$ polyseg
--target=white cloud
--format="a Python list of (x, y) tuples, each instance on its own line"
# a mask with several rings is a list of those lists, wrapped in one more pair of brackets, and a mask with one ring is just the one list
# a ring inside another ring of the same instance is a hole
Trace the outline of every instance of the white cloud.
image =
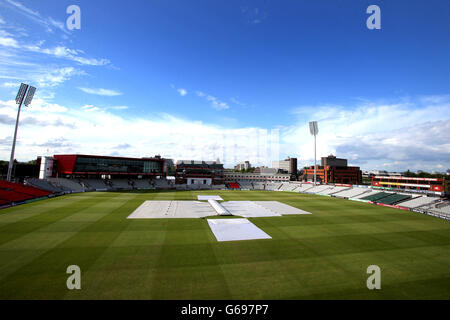
[(188, 91), (182, 88), (179, 89), (177, 89), (178, 93), (182, 96), (188, 95), (186, 94), (189, 92), (186, 92)]
[(112, 107), (108, 107), (108, 109), (119, 110), (125, 110), (130, 108), (127, 106), (110, 106)]
[(1, 85), (4, 87), (11, 88), (17, 88), (15, 87), (19, 88), (20, 84), (19, 82), (5, 82)]
[(18, 42), (14, 39), (9, 37), (0, 37), (0, 45), (7, 47), (9, 47), (18, 48), (19, 46)]
[(99, 88), (89, 88), (79, 87), (80, 90), (86, 93), (91, 94), (105, 96), (115, 96), (122, 95), (122, 93), (114, 90)]
[(6, 2), (10, 4), (10, 7), (20, 14), (24, 15), (24, 16), (45, 28), (49, 32), (53, 32), (53, 28), (56, 28), (66, 34), (69, 34), (69, 31), (63, 26), (65, 24), (50, 17), (48, 18), (43, 17), (40, 13), (29, 8), (18, 2), (11, 0), (6, 0)]
[(33, 52), (50, 55), (55, 57), (68, 59), (83, 65), (100, 66), (107, 65), (111, 62), (107, 59), (103, 59), (89, 58), (79, 56), (79, 54), (84, 52), (80, 50), (71, 49), (64, 46), (58, 46), (51, 48), (42, 48), (38, 45), (25, 45), (21, 47)]
[(68, 80), (75, 75), (84, 75), (85, 73), (81, 70), (71, 67), (65, 67), (57, 69), (51, 70), (50, 69), (47, 73), (43, 73), (36, 76), (35, 79), (39, 87), (54, 87)]
[[(160, 154), (177, 159), (189, 158), (214, 160), (219, 158), (230, 166), (241, 157), (256, 163), (264, 162), (268, 151), (263, 138), (268, 136), (267, 130), (253, 127), (234, 129), (177, 118), (166, 114), (153, 115), (150, 120), (137, 117), (125, 117), (116, 115), (91, 105), (86, 105), (78, 109), (68, 109), (65, 113), (47, 112), (36, 110), (26, 109), (21, 116), (21, 125), (16, 153), (18, 159), (33, 159), (38, 155), (46, 153), (48, 148), (54, 153), (89, 153), (109, 155), (117, 151), (118, 144), (132, 143), (133, 147), (121, 149), (122, 155), (140, 157)], [(14, 124), (15, 104), (12, 100), (7, 102), (0, 102), (0, 118), (10, 120), (5, 123), (0, 123), (0, 140), (5, 139), (10, 136)], [(66, 145), (59, 147), (45, 144), (62, 138), (71, 140), (71, 146)], [(0, 142), (0, 159), (7, 158), (10, 146), (6, 142), (3, 148)]]
[(101, 108), (95, 107), (92, 105), (85, 105), (81, 107), (81, 109), (86, 111), (88, 112), (99, 111), (100, 109)]
[[(70, 109), (60, 105), (47, 103), (38, 99), (22, 113), (17, 157), (22, 160), (33, 159), (50, 148), (52, 153), (84, 153), (110, 155), (118, 152), (117, 145), (132, 144), (130, 148), (120, 148), (120, 155), (140, 157), (158, 154), (177, 159), (193, 159), (214, 160), (219, 157), (228, 167), (240, 161), (247, 160), (256, 165), (270, 165), (272, 160), (289, 156), (299, 158), (299, 166), (311, 165), (313, 157), (313, 138), (309, 135), (308, 120), (319, 120), (318, 157), (325, 156), (331, 153), (349, 159), (349, 165), (360, 165), (363, 169), (412, 170), (442, 170), (450, 167), (450, 118), (442, 116), (450, 114), (450, 100), (442, 99), (429, 103), (413, 100), (403, 103), (364, 104), (349, 108), (330, 106), (297, 110), (298, 124), (279, 128), (279, 146), (276, 130), (254, 127), (232, 128), (178, 118), (167, 114), (152, 115), (149, 119), (135, 116), (123, 116), (111, 113), (112, 107), (98, 107), (90, 104), (77, 109)], [(12, 132), (17, 109), (14, 100), (0, 103), (0, 141), (7, 141)], [(7, 159), (10, 145), (5, 142), (3, 148), (0, 142), (0, 159)], [(46, 142), (69, 138), (71, 143), (65, 143), (60, 146), (46, 146)]]
[(214, 109), (219, 110), (223, 110), (228, 109), (230, 108), (228, 104), (220, 100), (214, 96), (207, 94), (201, 91), (196, 91), (197, 96), (198, 96), (207, 100)]
[[(314, 157), (313, 140), (309, 133), (308, 122), (315, 119), (319, 122), (319, 134), (317, 138), (318, 157), (325, 156), (331, 153), (341, 157), (348, 158), (351, 164), (360, 166), (366, 169), (381, 169), (390, 165), (390, 169), (409, 169), (431, 168), (439, 164), (450, 167), (450, 132), (448, 128), (450, 124), (450, 115), (450, 99), (440, 95), (438, 100), (436, 96), (431, 99), (411, 99), (402, 102), (388, 103), (366, 103), (351, 108), (333, 105), (317, 106), (305, 106), (296, 109), (294, 113), (299, 117), (298, 125), (285, 128), (282, 132), (282, 146), (284, 154), (298, 157), (301, 163), (309, 165)], [(289, 152), (289, 150), (296, 150), (295, 154)]]
[(246, 104), (240, 101), (233, 97), (229, 99), (231, 100), (230, 101), (235, 104), (241, 106), (246, 106)]

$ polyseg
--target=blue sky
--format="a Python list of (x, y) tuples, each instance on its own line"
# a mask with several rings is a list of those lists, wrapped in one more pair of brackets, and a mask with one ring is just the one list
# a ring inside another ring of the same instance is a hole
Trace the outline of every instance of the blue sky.
[[(268, 164), (277, 158), (296, 156), (304, 166), (312, 162), (312, 140), (307, 129), (307, 121), (319, 120), (319, 157), (332, 153), (366, 169), (406, 170), (413, 169), (444, 171), (450, 167), (450, 40), (450, 3), (446, 1), (298, 1), (129, 1), (36, 1), (0, 0), (0, 117), (0, 158), (8, 160), (15, 108), (13, 101), (19, 84), (23, 81), (38, 87), (34, 104), (23, 112), (16, 156), (21, 160), (28, 160), (45, 153), (94, 153), (140, 156), (159, 154), (177, 159), (220, 159), (230, 166), (237, 161), (249, 160), (255, 164)], [(67, 17), (66, 8), (74, 3), (81, 8), (81, 30), (68, 30), (65, 24)], [(381, 8), (381, 30), (368, 30), (366, 8), (373, 3)]]

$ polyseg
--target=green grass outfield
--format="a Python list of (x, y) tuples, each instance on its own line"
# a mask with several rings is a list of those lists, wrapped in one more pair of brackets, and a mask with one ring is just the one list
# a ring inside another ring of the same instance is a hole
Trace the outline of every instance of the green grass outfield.
[[(176, 192), (99, 192), (74, 194), (0, 210), (0, 299), (450, 299), (450, 221), (405, 211), (335, 198), (286, 192), (254, 191), (180, 191)], [(312, 215), (253, 218), (249, 219), (274, 239), (268, 240), (217, 242), (205, 219), (127, 219), (125, 218), (145, 200), (196, 200), (197, 194), (218, 194), (225, 200), (276, 200), (309, 211)], [(381, 290), (368, 290), (366, 286), (366, 270), (369, 265), (378, 265), (381, 269)], [(81, 269), (81, 290), (68, 290), (66, 285), (68, 265), (78, 265)]]

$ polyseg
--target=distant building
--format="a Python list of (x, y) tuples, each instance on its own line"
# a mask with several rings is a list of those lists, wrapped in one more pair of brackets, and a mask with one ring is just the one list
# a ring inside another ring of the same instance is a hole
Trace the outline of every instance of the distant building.
[(53, 155), (53, 161), (48, 157), (40, 157), (39, 163), (41, 168), (40, 177), (45, 178), (49, 177), (49, 172), (52, 172), (52, 177), (93, 178), (101, 178), (105, 177), (114, 178), (131, 178), (140, 176), (145, 177), (164, 176), (164, 159), (160, 158), (135, 158), (111, 156), (86, 155), (76, 154), (66, 154), (64, 155)]
[(429, 178), (415, 177), (393, 176), (374, 176), (372, 179), (372, 186), (376, 188), (388, 189), (389, 190), (401, 191), (416, 192), (432, 194), (443, 196), (450, 193), (450, 179), (442, 178)]
[(286, 158), (288, 159), (277, 161), (273, 161), (272, 164), (272, 168), (279, 169), (283, 171), (284, 172), (291, 174), (297, 174), (297, 158)]
[(253, 173), (231, 172), (225, 172), (224, 175), (225, 182), (229, 183), (230, 182), (244, 182), (242, 181), (249, 182), (290, 182), (291, 174), (275, 173)]
[(260, 167), (259, 173), (264, 174), (275, 174), (279, 173), (279, 169), (274, 168), (262, 167), (261, 169)]
[(243, 170), (247, 170), (251, 168), (251, 165), (249, 161), (243, 161), (245, 162), (238, 163), (234, 168), (234, 169), (239, 171)]
[(217, 163), (217, 161), (207, 161), (185, 160), (180, 160), (176, 162), (175, 180), (177, 184), (189, 184), (187, 185), (196, 184), (208, 185), (217, 184), (224, 184), (224, 171), (223, 164)]
[(321, 157), (321, 166), (338, 167), (347, 167), (347, 159), (345, 159), (337, 158), (337, 157), (333, 155), (329, 155), (328, 157)]
[(165, 174), (173, 174), (175, 169), (175, 167), (173, 159), (165, 158), (163, 158), (159, 155), (155, 155), (154, 159), (163, 159), (164, 161), (164, 170), (163, 170)]
[[(316, 167), (316, 173), (317, 181), (325, 184), (329, 183), (352, 184), (362, 184), (362, 173), (359, 167), (352, 167), (347, 165), (347, 159), (339, 159), (332, 155), (329, 156), (321, 158), (321, 165)], [(314, 181), (314, 166), (304, 167), (304, 172), (302, 178), (303, 181)]]

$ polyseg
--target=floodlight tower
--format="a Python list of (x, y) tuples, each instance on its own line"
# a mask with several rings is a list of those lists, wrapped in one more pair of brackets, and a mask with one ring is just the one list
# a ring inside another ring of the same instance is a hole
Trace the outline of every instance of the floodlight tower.
[(311, 121), (310, 123), (309, 121), (310, 132), (314, 137), (314, 185), (316, 185), (316, 137), (318, 133), (318, 126), (317, 121)]
[[(21, 83), (18, 93), (16, 97), (16, 104), (19, 104), (16, 122), (12, 148), (11, 155), (8, 167), (7, 176), (7, 181), (11, 181), (13, 165), (15, 149), (17, 133), (19, 121), (20, 112), (23, 101), (25, 106), (29, 106), (33, 98), (36, 88), (27, 84)], [(26, 93), (26, 98), (24, 97)]]

